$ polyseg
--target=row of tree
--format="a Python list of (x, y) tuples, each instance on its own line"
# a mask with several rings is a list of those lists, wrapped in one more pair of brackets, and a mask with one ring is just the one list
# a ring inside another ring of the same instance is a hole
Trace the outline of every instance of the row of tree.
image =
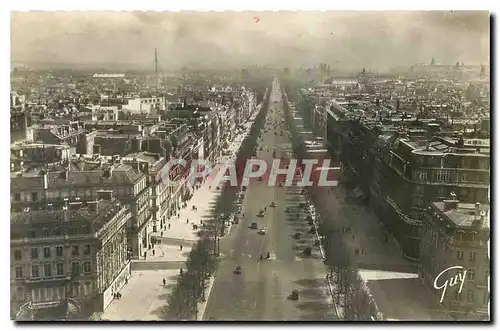
[[(182, 270), (164, 308), (164, 318), (167, 320), (196, 320), (198, 312), (198, 301), (206, 301), (206, 292), (207, 282), (216, 270), (219, 253), (219, 239), (225, 232), (226, 223), (228, 216), (234, 213), (235, 209), (234, 203), (239, 189), (230, 185), (227, 181), (223, 187), (214, 207), (212, 220), (205, 222), (199, 233), (200, 238), (189, 254), (186, 264), (186, 268)], [(245, 160), (251, 157), (256, 147), (258, 137), (263, 127), (269, 104), (269, 98), (267, 97), (255, 121), (252, 126), (249, 134), (242, 143), (237, 155), (237, 160)]]
[[(328, 277), (333, 284), (335, 298), (334, 299), (340, 318), (351, 321), (366, 321), (377, 319), (377, 310), (374, 302), (369, 295), (363, 281), (360, 277), (355, 263), (351, 254), (351, 250), (347, 249), (343, 236), (343, 229), (337, 228), (329, 218), (323, 217), (319, 217), (319, 222), (318, 233), (322, 239), (322, 243), (325, 254), (325, 258), (324, 262), (328, 267), (329, 273)], [(302, 136), (293, 123), (293, 116), (289, 107), (287, 97), (287, 93), (283, 93), (283, 100), (287, 119), (292, 138), (292, 146), (294, 153), (298, 159), (307, 158), (307, 147)], [(317, 211), (321, 214), (324, 206), (318, 203), (317, 197), (321, 194), (325, 194), (323, 189), (316, 187), (307, 187), (307, 193), (315, 205)], [(289, 92), (288, 88), (283, 92)], [(303, 117), (307, 116), (303, 113)]]

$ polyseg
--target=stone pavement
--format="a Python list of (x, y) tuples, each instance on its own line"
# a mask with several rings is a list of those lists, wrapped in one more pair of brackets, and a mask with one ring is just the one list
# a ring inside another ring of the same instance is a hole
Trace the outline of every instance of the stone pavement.
[[(164, 319), (163, 312), (163, 307), (166, 305), (168, 297), (177, 281), (176, 279), (179, 273), (178, 269), (166, 270), (157, 271), (153, 270), (141, 271), (133, 271), (127, 285), (123, 287), (121, 291), (122, 297), (113, 301), (102, 315), (101, 320), (120, 321), (145, 321), (160, 320)], [(165, 286), (161, 283), (164, 277), (168, 283)]]
[[(183, 246), (182, 250), (180, 250), (180, 246), (174, 245), (155, 244), (153, 249), (147, 251), (147, 257), (145, 260), (146, 262), (163, 261), (186, 261), (190, 251), (191, 251), (192, 246)], [(154, 255), (152, 254), (154, 250)]]

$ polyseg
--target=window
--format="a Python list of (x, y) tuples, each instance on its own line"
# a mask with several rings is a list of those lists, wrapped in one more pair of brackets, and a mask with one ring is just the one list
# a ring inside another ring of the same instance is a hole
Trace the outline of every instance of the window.
[(22, 267), (15, 267), (15, 277), (18, 278), (22, 278), (23, 276), (23, 272)]
[(455, 293), (454, 298), (455, 301), (462, 301), (462, 294), (458, 289)]
[(63, 255), (63, 246), (57, 246), (56, 249), (56, 256), (58, 257), (62, 257)]
[(18, 287), (16, 291), (16, 296), (18, 300), (23, 300), (25, 299), (24, 290), (22, 287)]
[(438, 170), (436, 174), (436, 181), (441, 182), (447, 182), (449, 181), (450, 173), (448, 170)]
[(32, 197), (32, 201), (36, 201), (38, 200), (38, 196), (37, 192), (33, 192), (31, 195)]
[(72, 290), (72, 296), (79, 296), (79, 287), (80, 287), (79, 283), (73, 283), (71, 288)]
[(46, 287), (45, 290), (45, 300), (50, 301), (54, 300), (53, 299), (53, 294), (54, 296), (53, 289), (50, 287)]
[(38, 248), (31, 248), (31, 258), (34, 259), (38, 259)]
[(84, 273), (91, 273), (91, 262), (87, 261), (83, 264)]
[(469, 161), (471, 161), (467, 158), (462, 158), (461, 161), (461, 167), (467, 169), (469, 168)]
[(73, 262), (72, 265), (72, 275), (75, 276), (79, 276), (80, 274), (80, 267), (79, 262)]
[(44, 254), (44, 258), (50, 258), (51, 254), (51, 252), (50, 247), (45, 247), (43, 248)]
[(78, 256), (79, 254), (79, 246), (75, 245), (73, 245), (72, 248), (72, 256)]
[(476, 252), (470, 252), (469, 256), (469, 260), (472, 261), (476, 261)]
[(39, 266), (37, 265), (33, 265), (31, 268), (31, 276), (34, 278), (38, 278), (39, 276)]
[(457, 251), (457, 259), (459, 260), (463, 260), (463, 251)]
[(59, 276), (64, 274), (64, 267), (63, 263), (57, 263), (56, 266), (56, 274)]
[(423, 171), (418, 171), (415, 173), (417, 180), (422, 181), (426, 181), (427, 179), (427, 173)]
[(458, 180), (460, 182), (467, 182), (467, 173), (465, 172), (461, 172), (463, 173), (459, 173)]
[(482, 159), (479, 159), (479, 169), (483, 169), (485, 170), (489, 169), (489, 159), (484, 158), (480, 158)]
[(14, 259), (18, 261), (22, 259), (22, 251), (18, 249), (14, 251)]
[(467, 279), (472, 281), (475, 280), (475, 269), (468, 269), (467, 272)]
[(52, 273), (51, 264), (44, 264), (44, 276), (48, 277), (52, 276)]
[(419, 195), (423, 195), (424, 193), (424, 187), (421, 185), (417, 185), (415, 189), (415, 194)]
[(18, 202), (21, 201), (21, 194), (19, 193), (15, 193), (14, 200)]
[(467, 293), (467, 302), (471, 303), (474, 302), (474, 291), (472, 290), (468, 290)]
[(90, 255), (91, 249), (90, 245), (89, 244), (85, 244), (87, 245), (84, 245), (84, 255)]

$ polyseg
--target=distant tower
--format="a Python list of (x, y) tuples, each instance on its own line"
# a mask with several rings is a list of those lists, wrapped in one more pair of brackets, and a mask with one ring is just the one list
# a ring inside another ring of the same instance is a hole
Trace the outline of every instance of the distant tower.
[(187, 70), (188, 70), (185, 66), (183, 67), (182, 68), (183, 81), (182, 90), (182, 94), (186, 93), (185, 92), (185, 87), (187, 79)]
[(483, 78), (486, 76), (485, 66), (483, 65), (481, 65), (480, 77)]
[(158, 67), (157, 52), (157, 48), (155, 48), (155, 89), (157, 93), (158, 91)]

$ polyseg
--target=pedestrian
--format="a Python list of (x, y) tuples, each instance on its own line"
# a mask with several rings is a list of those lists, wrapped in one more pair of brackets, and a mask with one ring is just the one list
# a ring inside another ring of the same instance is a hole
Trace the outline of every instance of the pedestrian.
[(163, 278), (163, 286), (167, 285), (166, 284), (166, 280), (167, 279)]
[(152, 250), (152, 255), (155, 256), (155, 249)]
[(180, 247), (180, 251), (184, 250), (183, 249), (183, 245), (181, 243)]
[(355, 239), (355, 235), (353, 233), (352, 237), (353, 241)]
[(203, 221), (201, 219), (200, 221), (200, 225), (203, 225)]
[(151, 244), (148, 245), (148, 250), (151, 250), (152, 246), (151, 248)]
[(143, 255), (144, 255), (144, 259), (146, 259), (147, 255), (147, 254), (146, 250)]
[(163, 231), (161, 231), (161, 237), (163, 237)]
[(171, 225), (172, 224), (168, 223), (168, 229), (170, 229)]
[(189, 224), (189, 219), (186, 219), (186, 224)]

